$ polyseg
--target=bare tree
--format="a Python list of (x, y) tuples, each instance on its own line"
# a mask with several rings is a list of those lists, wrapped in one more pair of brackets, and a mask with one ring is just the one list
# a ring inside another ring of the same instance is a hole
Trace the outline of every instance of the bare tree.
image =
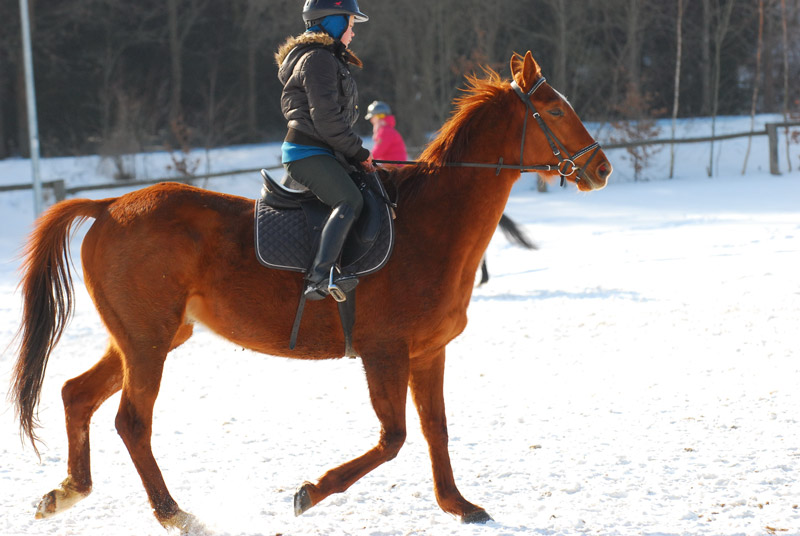
[(712, 101), (712, 80), (711, 37), (713, 21), (711, 0), (702, 0), (701, 52), (701, 64), (705, 67), (701, 70), (702, 88), (702, 101), (701, 114), (706, 115), (711, 115)]
[[(443, 0), (435, 2), (419, 2), (412, 6), (395, 2), (389, 2), (372, 5), (370, 10), (371, 24), (362, 31), (354, 45), (358, 51), (365, 50), (365, 70), (371, 76), (390, 76), (391, 84), (378, 84), (387, 93), (372, 96), (388, 101), (393, 100), (398, 117), (413, 144), (425, 141), (429, 132), (444, 122), (450, 111), (450, 102), (464, 73), (454, 71), (461, 51), (452, 41), (463, 36), (463, 7), (460, 11), (453, 0)], [(360, 84), (360, 94), (370, 95), (370, 91)], [(437, 31), (429, 31), (433, 25)]]
[[(798, 0), (763, 0), (761, 62), (754, 61), (750, 48), (755, 40), (756, 1), (750, 0), (681, 0), (682, 16), (675, 16), (677, 2), (658, 0), (449, 0), (363, 1), (371, 23), (356, 26), (354, 49), (365, 62), (364, 70), (354, 70), (363, 105), (375, 99), (388, 100), (398, 115), (398, 126), (413, 145), (420, 145), (448, 116), (465, 74), (487, 65), (504, 74), (511, 51), (533, 50), (549, 80), (592, 120), (632, 118), (627, 102), (639, 102), (641, 113), (672, 109), (673, 118), (680, 114), (752, 113), (752, 90), (759, 110), (777, 112), (794, 106), (798, 90), (790, 81), (800, 78)], [(300, 0), (231, 0), (222, 3), (209, 0), (86, 0), (78, 2), (32, 1), (35, 63), (42, 145), (49, 153), (94, 151), (98, 140), (121, 135), (119, 121), (132, 128), (149, 130), (136, 135), (159, 147), (169, 135), (169, 119), (183, 118), (192, 133), (192, 143), (206, 144), (279, 137), (284, 127), (279, 105), (280, 88), (271, 56), (285, 37), (303, 32)], [(27, 142), (23, 76), (18, 49), (18, 0), (0, 0), (0, 155), (15, 143), (25, 154)], [(673, 63), (677, 49), (658, 45), (679, 35), (681, 52), (692, 50), (692, 62)], [(146, 118), (118, 113), (119, 105), (138, 109)], [(729, 28), (725, 32), (724, 15), (732, 9)], [(365, 136), (370, 128), (362, 121), (358, 127)]]
[(3, 51), (0, 51), (0, 160), (8, 156), (8, 141), (6, 137), (5, 128), (6, 119), (5, 116), (5, 104), (7, 101), (7, 97), (6, 82), (7, 78), (6, 74), (7, 68), (7, 60)]
[[(684, 9), (684, 4), (683, 0), (677, 0), (676, 35), (676, 56), (674, 80), (674, 93), (672, 114), (671, 137), (674, 141), (676, 132), (676, 125), (679, 108), (680, 94), (680, 80), (682, 57), (682, 51), (683, 39), (682, 28)], [(674, 144), (670, 145), (670, 165), (669, 178), (673, 178), (674, 174), (675, 148)]]
[[(755, 125), (755, 116), (757, 108), (759, 89), (759, 82), (761, 69), (763, 40), (764, 18), (764, 0), (758, 0), (758, 27), (756, 51), (756, 59), (755, 70), (753, 78), (753, 90), (751, 104), (751, 114), (750, 131), (754, 133)], [(742, 175), (745, 175), (753, 138), (749, 136), (742, 169)]]
[[(590, 66), (596, 65), (594, 59), (603, 54), (593, 42), (599, 30), (595, 28), (597, 11), (595, 2), (584, 0), (541, 0), (548, 9), (544, 12), (549, 14), (549, 18), (544, 19), (536, 11), (536, 18), (531, 21), (534, 30), (528, 32), (533, 42), (548, 45), (545, 49), (551, 56), (541, 55), (542, 50), (536, 50), (539, 62), (553, 66), (547, 73), (548, 80), (562, 92), (569, 96), (573, 102), (579, 101), (583, 105), (587, 105), (595, 95), (595, 91), (587, 91), (586, 80), (593, 77), (587, 73), (595, 71)], [(605, 76), (599, 75), (594, 78), (595, 83), (604, 83)], [(579, 26), (583, 31), (574, 31)]]
[(209, 0), (188, 0), (188, 2), (179, 0), (166, 0), (167, 10), (167, 28), (170, 57), (170, 94), (169, 117), (171, 124), (183, 120), (182, 96), (183, 92), (183, 63), (184, 47), (186, 40), (198, 22)]
[[(272, 59), (272, 54), (278, 43), (292, 32), (292, 28), (301, 29), (299, 9), (295, 0), (239, 0), (231, 3), (234, 10), (233, 20), (236, 27), (241, 28), (240, 38), (244, 50), (245, 60), (244, 79), (245, 95), (245, 130), (249, 138), (255, 137), (258, 130), (258, 104), (264, 85), (263, 78), (265, 72), (272, 74), (275, 68)], [(264, 61), (259, 62), (263, 57)]]
[[(158, 42), (160, 36), (153, 23), (160, 18), (161, 13), (144, 8), (137, 3), (121, 2), (117, 0), (94, 0), (82, 4), (83, 12), (76, 13), (73, 7), (71, 16), (79, 20), (90, 21), (97, 25), (98, 45), (84, 52), (87, 59), (94, 62), (100, 74), (100, 84), (98, 88), (98, 104), (101, 116), (101, 136), (104, 141), (112, 137), (129, 136), (124, 146), (141, 148), (144, 132), (129, 129), (135, 125), (144, 125), (140, 118), (133, 119), (128, 113), (120, 112), (115, 108), (134, 106), (138, 113), (157, 115), (157, 111), (152, 109), (148, 111), (143, 105), (145, 100), (139, 87), (134, 86), (128, 87), (124, 81), (126, 77), (124, 58), (126, 54), (137, 47)], [(124, 120), (124, 124), (118, 124), (119, 120)], [(113, 145), (120, 143), (118, 138)]]
[(625, 12), (625, 24), (626, 46), (627, 53), (625, 62), (628, 82), (628, 91), (632, 92), (637, 95), (642, 95), (641, 72), (641, 37), (645, 26), (643, 18), (644, 11), (642, 3), (638, 0), (627, 0), (627, 4)]
[[(785, 123), (789, 121), (789, 104), (790, 100), (789, 91), (789, 46), (787, 22), (788, 17), (786, 5), (786, 0), (781, 0), (781, 20), (783, 48), (783, 91), (784, 95), (783, 102), (783, 115)], [(792, 165), (790, 155), (790, 134), (787, 126), (785, 130), (786, 155), (787, 159), (788, 171), (792, 172)]]
[[(707, 169), (707, 173), (709, 177), (713, 176), (714, 141), (713, 139), (716, 133), (716, 123), (719, 101), (719, 93), (721, 69), (721, 63), (722, 45), (729, 28), (731, 15), (735, 0), (728, 0), (724, 5), (717, 4), (715, 11), (717, 15), (717, 19), (713, 34), (714, 38), (714, 55), (713, 72), (712, 103), (711, 114), (712, 118), (711, 127), (711, 135), (709, 163)], [(721, 3), (725, 0), (717, 0)]]
[[(9, 27), (8, 31), (0, 31), (0, 159), (6, 158), (10, 154), (13, 137), (10, 132), (11, 116), (13, 112), (13, 103), (11, 85), (14, 78), (14, 62), (20, 40), (17, 31), (12, 31)], [(2, 2), (0, 6), (0, 19), (5, 20), (19, 19), (18, 14), (13, 11), (8, 3)]]

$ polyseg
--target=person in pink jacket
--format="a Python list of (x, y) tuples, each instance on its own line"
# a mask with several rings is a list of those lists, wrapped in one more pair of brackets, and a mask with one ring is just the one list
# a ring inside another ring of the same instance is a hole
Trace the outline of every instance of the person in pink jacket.
[(369, 105), (365, 119), (369, 120), (373, 126), (373, 137), (374, 145), (372, 151), (372, 155), (375, 160), (407, 161), (408, 159), (405, 143), (401, 135), (395, 128), (396, 122), (389, 106), (385, 102), (379, 101), (375, 101)]

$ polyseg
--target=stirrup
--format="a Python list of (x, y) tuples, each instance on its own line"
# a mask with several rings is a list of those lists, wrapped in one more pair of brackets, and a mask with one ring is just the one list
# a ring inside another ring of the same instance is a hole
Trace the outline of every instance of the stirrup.
[(340, 303), (346, 301), (347, 297), (346, 294), (355, 288), (359, 281), (357, 277), (342, 277), (334, 280), (334, 273), (339, 271), (335, 265), (331, 268), (328, 285), (328, 292), (334, 299), (336, 301)]

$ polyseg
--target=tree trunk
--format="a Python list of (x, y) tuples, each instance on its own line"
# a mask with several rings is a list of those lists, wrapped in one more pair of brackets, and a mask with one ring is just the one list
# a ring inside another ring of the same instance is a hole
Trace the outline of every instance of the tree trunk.
[(712, 12), (710, 0), (702, 0), (702, 17), (701, 40), (701, 66), (700, 66), (702, 85), (701, 115), (711, 115), (712, 75), (711, 52), (711, 40)]
[[(790, 121), (789, 112), (789, 47), (787, 23), (788, 16), (786, 5), (786, 0), (781, 0), (781, 13), (782, 29), (783, 51), (783, 77), (784, 81), (783, 88), (783, 118), (784, 122)], [(788, 171), (792, 172), (792, 167), (790, 155), (790, 135), (789, 128), (785, 127), (785, 133), (786, 155), (787, 159)]]
[(640, 0), (628, 0), (626, 19), (626, 32), (627, 42), (626, 44), (628, 52), (626, 59), (626, 65), (628, 77), (628, 92), (634, 95), (641, 95), (641, 68), (640, 64), (641, 54), (640, 34), (641, 4)]
[(247, 58), (247, 89), (246, 126), (249, 139), (255, 139), (257, 128), (257, 73), (256, 60), (257, 44), (255, 38), (251, 37), (248, 41)]
[(714, 138), (716, 131), (716, 119), (718, 110), (719, 98), (719, 90), (721, 74), (721, 61), (722, 45), (725, 37), (728, 31), (732, 10), (735, 0), (728, 0), (727, 6), (719, 8), (725, 12), (720, 14), (714, 34), (714, 52), (713, 75), (711, 122), (711, 134), (712, 140), (710, 146), (709, 164), (707, 170), (709, 178), (713, 176)]
[(553, 5), (554, 13), (556, 20), (556, 37), (557, 43), (554, 70), (554, 86), (561, 89), (563, 91), (567, 91), (568, 87), (567, 59), (569, 46), (568, 41), (571, 32), (569, 27), (570, 15), (567, 11), (567, 7), (564, 0), (556, 0)]
[[(777, 105), (776, 90), (778, 86), (775, 77), (775, 61), (773, 53), (766, 53), (763, 57), (763, 79), (762, 90), (763, 112), (774, 112), (778, 109)], [(764, 51), (774, 51), (778, 48), (774, 16), (771, 17), (774, 0), (768, 0), (765, 8)]]
[(171, 86), (169, 117), (170, 123), (177, 121), (181, 118), (182, 114), (181, 102), (182, 86), (182, 45), (179, 33), (178, 24), (178, 0), (167, 0), (169, 45), (171, 65), (170, 80), (170, 88)]
[(4, 104), (7, 98), (5, 82), (6, 78), (6, 67), (3, 56), (0, 54), (0, 159), (4, 159), (8, 156), (7, 147), (8, 146), (5, 133), (5, 116), (4, 112), (5, 108)]
[[(754, 76), (753, 91), (751, 105), (751, 120), (750, 131), (754, 133), (755, 125), (755, 117), (757, 106), (762, 57), (763, 37), (764, 15), (764, 0), (759, 0), (758, 7), (759, 16), (757, 40), (756, 63)], [(745, 175), (752, 143), (752, 137), (749, 137), (742, 170), (742, 175)]]
[[(677, 0), (677, 6), (678, 10), (676, 24), (676, 64), (674, 76), (674, 92), (672, 116), (672, 139), (675, 139), (677, 115), (679, 110), (680, 80), (682, 57), (682, 32), (683, 10), (683, 0)], [(673, 178), (674, 174), (675, 150), (674, 143), (670, 147), (670, 166), (669, 179)]]

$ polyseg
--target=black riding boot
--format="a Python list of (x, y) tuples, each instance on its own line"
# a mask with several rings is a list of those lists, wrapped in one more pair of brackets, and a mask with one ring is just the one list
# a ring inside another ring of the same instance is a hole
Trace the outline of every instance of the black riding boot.
[(321, 300), (329, 294), (328, 287), (331, 269), (339, 257), (349, 232), (355, 220), (354, 210), (348, 203), (339, 203), (332, 210), (321, 232), (320, 243), (313, 263), (306, 277), (308, 283), (304, 292), (306, 300)]

